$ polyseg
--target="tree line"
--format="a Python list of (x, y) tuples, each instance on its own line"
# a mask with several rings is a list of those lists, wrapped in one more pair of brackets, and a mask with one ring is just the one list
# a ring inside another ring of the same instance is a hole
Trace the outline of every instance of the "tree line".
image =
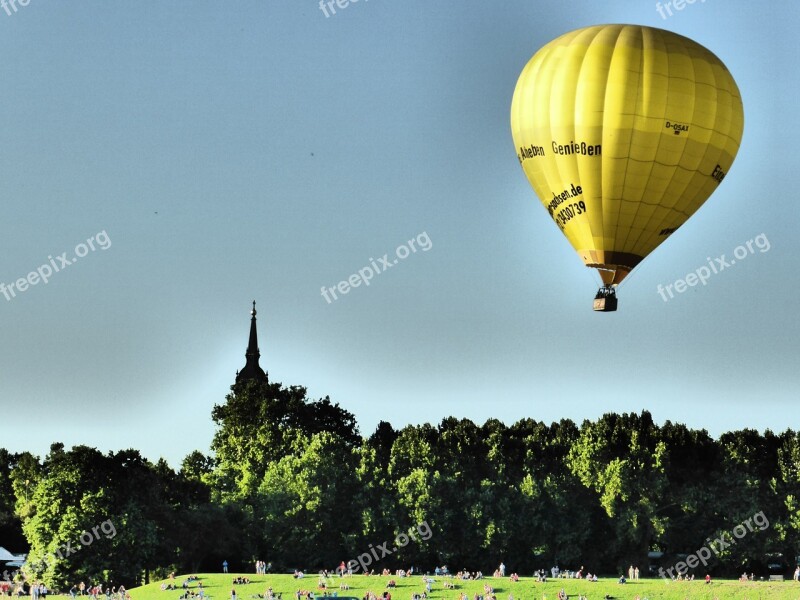
[[(677, 423), (655, 424), (650, 414), (610, 414), (578, 424), (566, 419), (550, 424), (524, 418), (508, 426), (493, 418), (481, 425), (457, 417), (396, 429), (384, 421), (367, 438), (361, 435), (353, 415), (329, 399), (311, 400), (303, 387), (251, 382), (235, 385), (225, 402), (211, 411), (217, 429), (208, 455), (195, 450), (174, 470), (163, 460), (149, 462), (134, 449), (104, 454), (91, 447), (53, 444), (45, 458), (0, 449), (0, 541), (14, 549), (29, 549), (27, 574), (60, 588), (80, 580), (132, 585), (177, 572), (217, 571), (226, 559), (233, 570), (249, 570), (256, 559), (269, 561), (274, 571), (331, 569), (424, 524), (431, 532), (372, 562), (376, 570), (414, 567), (423, 571), (442, 565), (489, 572), (502, 561), (510, 572), (525, 574), (555, 565), (617, 575), (637, 564), (645, 575), (650, 565), (669, 567), (725, 534), (734, 541), (715, 552), (695, 574), (735, 575), (745, 570), (765, 574), (769, 563), (789, 570), (800, 550), (800, 434), (790, 430), (777, 434), (746, 429), (712, 438), (705, 430), (694, 430)], [(732, 539), (731, 532), (760, 512), (768, 525)]]

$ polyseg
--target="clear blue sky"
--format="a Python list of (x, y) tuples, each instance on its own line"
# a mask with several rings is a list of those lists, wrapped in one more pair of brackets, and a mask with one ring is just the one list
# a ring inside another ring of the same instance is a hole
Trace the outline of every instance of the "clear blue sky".
[[(112, 246), (86, 250), (86, 256), (8, 301), (0, 294), (0, 447), (44, 453), (53, 441), (90, 444), (105, 450), (136, 447), (152, 460), (164, 455), (174, 466), (192, 449), (207, 451), (213, 432), (210, 409), (222, 401), (245, 357), (251, 300), (258, 300), (262, 364), (274, 381), (308, 386), (311, 397), (329, 396), (355, 414), (365, 435), (383, 418), (398, 426), (455, 416), (506, 421), (595, 418), (605, 412), (650, 410), (658, 421), (671, 419), (718, 434), (734, 428), (800, 428), (795, 408), (800, 380), (797, 255), (798, 199), (793, 177), (798, 168), (798, 4), (699, 0), (663, 20), (650, 0), (589, 2), (362, 0), (326, 17), (315, 0), (149, 2), (32, 0), (9, 15), (0, 9), (0, 216), (0, 282), (11, 283), (104, 230)], [(568, 30), (613, 21), (664, 27), (695, 39), (723, 59), (740, 85), (745, 109), (745, 138), (734, 166), (711, 200), (622, 285), (617, 314), (594, 314), (590, 307), (597, 284), (539, 203), (518, 164), (509, 128), (509, 105), (519, 71), (540, 46)], [(665, 304), (655, 291), (763, 232), (771, 250), (753, 255)], [(320, 287), (331, 287), (424, 231), (433, 244), (329, 304)]]

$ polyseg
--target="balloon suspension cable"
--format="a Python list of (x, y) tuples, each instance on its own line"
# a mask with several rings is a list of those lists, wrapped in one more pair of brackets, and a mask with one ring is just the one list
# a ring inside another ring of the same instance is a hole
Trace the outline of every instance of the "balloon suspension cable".
[(639, 269), (652, 255), (647, 255), (632, 269), (618, 286), (620, 288), (625, 284), (632, 279), (633, 276), (638, 275)]
[(600, 287), (595, 297), (597, 299), (609, 297), (615, 297), (616, 293), (615, 284), (611, 284), (609, 285), (604, 285)]

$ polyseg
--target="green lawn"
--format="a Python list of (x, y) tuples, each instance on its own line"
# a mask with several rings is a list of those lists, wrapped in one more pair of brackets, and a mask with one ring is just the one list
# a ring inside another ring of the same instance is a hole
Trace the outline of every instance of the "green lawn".
[[(443, 589), (443, 579), (437, 577), (429, 597), (435, 600), (458, 600), (460, 592), (464, 592), (473, 600), (476, 593), (483, 594), (483, 584), (493, 585), (497, 600), (508, 600), (511, 593), (515, 600), (556, 600), (558, 591), (563, 588), (572, 600), (583, 594), (590, 600), (600, 600), (607, 594), (618, 600), (684, 600), (800, 600), (800, 584), (791, 581), (780, 583), (724, 581), (716, 581), (707, 586), (703, 581), (666, 583), (661, 579), (651, 579), (620, 585), (613, 579), (602, 579), (595, 584), (579, 580), (556, 580), (541, 584), (530, 578), (522, 578), (516, 584), (505, 579), (489, 578), (479, 581), (456, 582), (456, 590)], [(251, 574), (241, 574), (252, 579), (249, 585), (232, 585), (232, 579), (238, 574), (200, 574), (200, 580), (212, 600), (230, 600), (231, 589), (236, 588), (237, 600), (250, 600), (256, 594), (263, 594), (270, 585), (276, 593), (282, 592), (284, 600), (295, 600), (294, 592), (299, 589), (313, 591), (318, 600), (324, 591), (317, 589), (318, 576), (313, 574), (297, 581), (290, 575), (274, 575), (258, 576)], [(360, 598), (369, 590), (379, 596), (386, 588), (386, 583), (393, 577), (355, 575), (343, 579), (329, 578), (329, 593)], [(178, 600), (183, 591), (160, 591), (160, 581), (130, 591), (133, 600)], [(397, 588), (391, 590), (392, 600), (411, 600), (413, 594), (423, 592), (426, 586), (419, 575), (411, 578), (396, 578)], [(339, 590), (341, 581), (350, 585), (350, 590)], [(175, 579), (179, 587), (186, 577), (182, 576)], [(196, 590), (198, 582), (192, 582), (190, 589)]]

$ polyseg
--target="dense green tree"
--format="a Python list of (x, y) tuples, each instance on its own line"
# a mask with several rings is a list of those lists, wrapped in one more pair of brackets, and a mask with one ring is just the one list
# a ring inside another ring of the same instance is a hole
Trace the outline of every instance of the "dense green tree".
[[(764, 565), (767, 555), (782, 550), (779, 531), (772, 526), (786, 521), (787, 513), (786, 499), (779, 496), (778, 481), (780, 477), (779, 457), (781, 448), (781, 440), (768, 430), (762, 435), (754, 430), (747, 429), (723, 434), (718, 442), (722, 459), (719, 471), (724, 477), (724, 491), (717, 500), (716, 505), (723, 525), (711, 535), (715, 537), (726, 531), (733, 542), (718, 555), (736, 573)], [(745, 531), (743, 540), (731, 534), (735, 529), (758, 513), (763, 513), (770, 523), (770, 527), (763, 531)]]
[[(488, 475), (487, 455), (481, 428), (470, 420), (450, 417), (441, 422), (435, 435), (428, 429), (423, 430), (427, 438), (433, 442), (435, 453), (428, 469), (434, 468), (436, 475), (436, 488), (433, 493), (439, 497), (439, 506), (429, 518), (432, 531), (431, 544), (440, 564), (474, 564), (484, 552), (486, 536), (484, 517), (487, 494), (481, 483)], [(410, 435), (414, 428), (407, 428)]]
[(327, 398), (315, 401), (307, 400), (305, 388), (298, 386), (286, 388), (277, 383), (260, 383), (249, 381), (234, 385), (224, 404), (213, 407), (212, 418), (218, 427), (212, 443), (217, 467), (213, 475), (214, 487), (219, 497), (226, 500), (252, 500), (262, 482), (269, 465), (292, 453), (294, 441), (299, 437), (309, 438), (318, 433), (332, 433), (349, 448), (356, 448), (361, 442), (354, 416)]
[(23, 520), (31, 514), (34, 508), (31, 502), (37, 481), (41, 478), (42, 468), (39, 458), (28, 452), (24, 452), (15, 456), (15, 460), (13, 469), (11, 473), (11, 486), (15, 503), (15, 511), (18, 517)]
[[(361, 515), (355, 533), (359, 535), (355, 543), (361, 546), (361, 540), (390, 540), (394, 534), (395, 526), (399, 512), (396, 495), (392, 492), (388, 468), (390, 460), (391, 451), (398, 434), (388, 423), (381, 422), (375, 432), (357, 451), (358, 464), (356, 469), (357, 489), (351, 508)], [(364, 552), (358, 547), (358, 552)]]
[(774, 513), (771, 517), (774, 534), (775, 551), (780, 548), (790, 566), (796, 554), (800, 554), (800, 434), (788, 430), (780, 436), (780, 447), (778, 451), (778, 461), (779, 471), (777, 476), (778, 480), (776, 487), (778, 497), (783, 503), (782, 518)]
[(646, 563), (651, 539), (664, 534), (664, 520), (659, 510), (667, 488), (667, 452), (649, 413), (643, 411), (642, 415), (628, 414), (606, 414), (596, 422), (584, 422), (580, 435), (570, 451), (568, 465), (572, 472), (577, 475), (585, 486), (594, 489), (604, 510), (614, 526), (614, 535), (609, 544), (610, 553), (617, 558), (617, 568), (621, 571), (627, 563), (642, 564)]
[(20, 552), (27, 551), (28, 545), (23, 534), (21, 520), (15, 511), (16, 499), (13, 490), (12, 473), (17, 463), (18, 457), (5, 449), (0, 447), (0, 538), (7, 548)]
[(274, 563), (296, 568), (323, 567), (332, 569), (356, 548), (355, 542), (360, 513), (352, 507), (353, 499), (357, 497), (357, 477), (353, 466), (356, 460), (356, 451), (348, 442), (329, 432), (322, 432), (295, 438), (291, 452), (268, 466), (258, 490), (254, 509), (255, 525), (262, 534), (264, 542), (261, 549), (267, 556), (275, 557)]
[[(651, 550), (666, 552), (669, 557), (695, 552), (705, 545), (708, 537), (725, 525), (724, 512), (720, 510), (720, 499), (726, 492), (723, 476), (719, 469), (722, 458), (719, 446), (704, 430), (692, 430), (683, 425), (667, 421), (659, 432), (666, 449), (668, 468), (666, 472), (668, 484), (656, 513), (662, 520), (664, 529), (651, 540)], [(712, 558), (712, 566), (718, 563), (715, 554)]]
[(168, 524), (160, 492), (159, 477), (155, 469), (134, 450), (105, 455), (92, 448), (80, 445), (66, 452), (61, 444), (54, 444), (41, 466), (40, 473), (24, 506), (23, 527), (31, 549), (26, 569), (31, 576), (41, 577), (55, 585), (62, 586), (77, 578), (88, 581), (135, 583), (141, 581), (149, 569), (157, 565), (159, 541)]

